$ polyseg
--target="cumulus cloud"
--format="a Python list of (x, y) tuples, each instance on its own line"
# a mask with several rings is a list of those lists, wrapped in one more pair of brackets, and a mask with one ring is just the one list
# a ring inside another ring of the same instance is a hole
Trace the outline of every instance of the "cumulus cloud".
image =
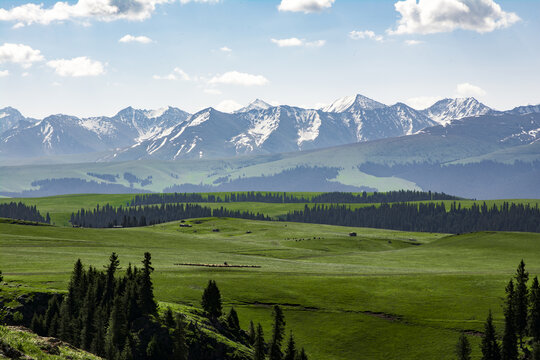
[(405, 43), (406, 45), (413, 46), (418, 45), (424, 43), (423, 41), (417, 40), (406, 40)]
[(29, 46), (21, 44), (5, 43), (0, 47), (0, 63), (15, 63), (20, 65), (26, 68), (30, 67), (34, 62), (38, 62), (44, 60), (44, 58), (41, 54), (39, 50), (35, 50)]
[(4, 70), (0, 71), (0, 78), (9, 76), (9, 71), (7, 70)]
[(219, 111), (231, 113), (243, 107), (242, 106), (242, 105), (237, 102), (233, 100), (224, 100), (217, 105), (216, 104), (215, 109), (219, 110)]
[(324, 46), (326, 42), (325, 40), (307, 41), (305, 39), (301, 39), (294, 37), (293, 38), (279, 39), (271, 39), (271, 42), (275, 44), (280, 47), (303, 47), (301, 46), (310, 47), (319, 47)]
[(78, 77), (97, 76), (105, 73), (105, 68), (104, 64), (98, 61), (91, 59), (87, 57), (78, 57), (71, 59), (64, 59), (52, 60), (47, 62), (47, 66), (48, 66), (54, 69), (56, 74), (63, 77)]
[(203, 90), (204, 92), (205, 93), (213, 95), (220, 95), (223, 93), (220, 90), (211, 88), (208, 88)]
[(480, 87), (466, 82), (467, 83), (462, 83), (457, 85), (456, 90), (457, 96), (460, 97), (481, 97), (485, 95), (486, 95), (486, 91), (484, 90)]
[(224, 46), (220, 48), (220, 51), (227, 53), (233, 52), (232, 51), (232, 49), (226, 46)]
[(261, 75), (256, 75), (234, 71), (230, 71), (223, 74), (212, 77), (209, 81), (210, 84), (225, 84), (229, 85), (252, 86), (260, 86), (264, 85), (268, 83), (268, 79)]
[(521, 20), (517, 14), (503, 11), (500, 5), (493, 0), (404, 0), (398, 1), (394, 4), (396, 11), (400, 13), (401, 17), (398, 21), (396, 29), (388, 30), (389, 34), (427, 34), (443, 32), (450, 32), (457, 29), (469, 30), (481, 33), (490, 32), (500, 28), (506, 28)]
[(156, 75), (152, 77), (157, 80), (178, 80), (191, 81), (192, 79), (187, 73), (180, 68), (177, 67), (172, 70), (174, 71), (169, 74), (164, 76)]
[[(143, 20), (149, 18), (155, 12), (156, 5), (174, 2), (178, 0), (78, 0), (76, 3), (72, 4), (60, 0), (50, 7), (46, 7), (42, 4), (28, 3), (8, 9), (0, 8), (0, 21), (9, 21), (16, 22), (15, 27), (20, 27), (36, 23), (46, 25), (51, 23), (69, 20), (79, 20), (84, 21), (93, 19), (100, 21), (112, 21), (120, 19), (137, 20)], [(219, 0), (180, 0), (180, 3), (197, 2), (212, 3), (219, 2)]]
[(367, 39), (375, 40), (376, 41), (380, 42), (384, 41), (384, 37), (382, 35), (378, 35), (374, 32), (370, 30), (358, 31), (353, 30), (349, 33), (349, 37), (354, 40)]
[(330, 8), (336, 0), (282, 0), (278, 7), (279, 11), (301, 12), (308, 13), (319, 12), (326, 9)]
[(128, 43), (135, 42), (143, 44), (148, 44), (153, 42), (153, 40), (146, 36), (135, 36), (128, 34), (119, 39), (119, 42), (124, 43)]

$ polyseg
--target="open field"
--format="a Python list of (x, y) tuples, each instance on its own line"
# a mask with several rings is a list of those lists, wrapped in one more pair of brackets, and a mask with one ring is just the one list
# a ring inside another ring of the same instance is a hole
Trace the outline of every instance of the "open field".
[[(209, 279), (216, 280), (223, 296), (226, 310), (232, 305), (238, 310), (243, 328), (247, 328), (250, 319), (263, 324), (267, 337), (270, 332), (270, 304), (283, 304), (288, 328), (293, 330), (300, 345), (305, 346), (311, 359), (454, 359), (453, 350), (460, 330), (481, 331), (489, 308), (493, 309), (498, 330), (502, 331), (502, 299), (505, 284), (523, 257), (532, 275), (540, 275), (540, 234), (487, 232), (450, 236), (443, 234), (415, 233), (309, 224), (267, 222), (212, 218), (202, 220), (201, 225), (189, 220), (193, 228), (180, 228), (177, 222), (141, 228), (111, 229), (87, 229), (60, 227), (38, 227), (0, 223), (0, 266), (7, 282), (24, 284), (19, 290), (65, 290), (74, 261), (80, 257), (84, 263), (102, 267), (113, 250), (120, 255), (121, 265), (125, 268), (129, 262), (138, 264), (144, 251), (150, 251), (153, 257), (155, 294), (160, 301), (180, 305), (198, 305), (204, 287)], [(177, 263), (200, 263), (219, 264), (226, 262), (235, 265), (257, 265), (261, 268), (204, 268), (173, 265)], [(470, 335), (475, 359), (479, 359), (479, 337)], [(125, 199), (108, 197), (108, 202), (124, 203)], [(99, 197), (92, 195), (87, 198), (88, 204), (96, 201)], [(357, 238), (347, 236), (351, 230), (358, 233)], [(67, 210), (71, 201), (68, 196), (63, 211)]]
[[(0, 203), (15, 201), (16, 202), (20, 201), (28, 205), (36, 205), (38, 209), (43, 215), (49, 211), (52, 223), (59, 226), (70, 226), (69, 220), (72, 212), (76, 212), (82, 208), (87, 209), (91, 209), (95, 208), (97, 204), (102, 205), (109, 204), (115, 206), (125, 206), (130, 200), (134, 198), (135, 194), (83, 194), (81, 195), (62, 195), (49, 197), (31, 198), (0, 198)], [(208, 206), (214, 208), (224, 207), (233, 210), (246, 210), (254, 212), (259, 212), (272, 217), (283, 215), (290, 211), (304, 209), (305, 203), (271, 203), (249, 202), (237, 202), (235, 203), (201, 203), (202, 206)], [(529, 204), (533, 206), (540, 205), (540, 200), (536, 199), (507, 199), (503, 200), (487, 200), (485, 201), (488, 206), (495, 204), (499, 205), (504, 202)], [(483, 200), (474, 201), (472, 200), (461, 200), (456, 202), (467, 208), (472, 206), (475, 202), (480, 204), (484, 202)], [(320, 193), (303, 193), (296, 192), (287, 194), (295, 194), (299, 196), (309, 197)], [(354, 208), (375, 205), (373, 204), (345, 204)], [(446, 204), (448, 210), (454, 201), (441, 201)], [(217, 195), (221, 193), (209, 193)], [(439, 203), (441, 200), (432, 202)], [(430, 201), (424, 201), (425, 204)]]

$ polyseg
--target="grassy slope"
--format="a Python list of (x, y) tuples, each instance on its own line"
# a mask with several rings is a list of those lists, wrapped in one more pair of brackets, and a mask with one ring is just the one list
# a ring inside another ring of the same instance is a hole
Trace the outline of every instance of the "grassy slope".
[[(139, 263), (144, 251), (151, 251), (156, 271), (154, 275), (156, 296), (162, 301), (197, 306), (204, 287), (209, 279), (215, 279), (219, 285), (227, 310), (232, 304), (238, 310), (243, 327), (247, 329), (250, 318), (263, 324), (267, 337), (270, 332), (270, 303), (284, 304), (288, 329), (294, 330), (300, 344), (307, 348), (311, 359), (453, 359), (452, 352), (460, 330), (481, 330), (488, 309), (493, 309), (500, 331), (502, 315), (500, 306), (505, 284), (523, 257), (531, 274), (540, 274), (540, 234), (514, 233), (484, 233), (448, 236), (442, 234), (410, 233), (382, 230), (349, 228), (308, 224), (261, 222), (232, 219), (210, 219), (192, 228), (179, 228), (177, 222), (152, 227), (123, 229), (80, 229), (0, 224), (0, 263), (7, 281), (21, 282), (30, 289), (65, 289), (73, 263), (79, 256), (85, 264), (103, 265), (111, 251), (119, 253), (122, 264)], [(178, 262), (225, 263), (259, 265), (259, 269), (224, 269), (175, 266)], [(475, 358), (479, 358), (478, 337), (471, 337)], [(376, 317), (373, 312), (393, 314), (393, 318)], [(351, 229), (359, 233), (356, 239), (347, 235)], [(212, 232), (212, 228), (220, 228), (220, 233)]]

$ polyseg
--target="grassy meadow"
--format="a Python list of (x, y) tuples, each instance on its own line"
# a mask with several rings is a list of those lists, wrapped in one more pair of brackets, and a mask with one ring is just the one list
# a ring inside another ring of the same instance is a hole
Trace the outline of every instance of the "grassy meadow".
[[(513, 274), (520, 260), (524, 258), (531, 275), (540, 275), (540, 234), (487, 232), (458, 235), (407, 232), (310, 224), (253, 221), (240, 219), (210, 218), (188, 221), (192, 228), (180, 228), (178, 222), (139, 228), (109, 229), (89, 229), (52, 226), (40, 227), (0, 223), (0, 266), (10, 286), (23, 285), (13, 291), (64, 291), (74, 262), (80, 257), (84, 264), (100, 267), (106, 263), (111, 252), (117, 252), (124, 270), (128, 263), (139, 264), (145, 251), (151, 251), (155, 270), (153, 277), (156, 297), (164, 304), (179, 308), (199, 305), (202, 292), (209, 279), (215, 279), (222, 293), (226, 312), (232, 305), (238, 310), (242, 327), (248, 329), (250, 319), (263, 325), (267, 339), (270, 335), (271, 305), (280, 303), (284, 309), (288, 330), (293, 330), (299, 345), (305, 347), (311, 359), (454, 359), (453, 351), (460, 331), (469, 330), (475, 360), (480, 358), (479, 337), (473, 333), (481, 330), (489, 309), (493, 310), (498, 331), (502, 331), (502, 300), (505, 284)], [(125, 204), (132, 195), (85, 195), (23, 200), (38, 206), (39, 211), (50, 211), (54, 222), (81, 207), (90, 208), (99, 203)], [(279, 212), (304, 204), (280, 204), (233, 203), (215, 205), (236, 206), (254, 211)], [(178, 263), (224, 264), (257, 265), (261, 268), (206, 268), (174, 265)], [(348, 236), (350, 231), (358, 232), (357, 238)]]

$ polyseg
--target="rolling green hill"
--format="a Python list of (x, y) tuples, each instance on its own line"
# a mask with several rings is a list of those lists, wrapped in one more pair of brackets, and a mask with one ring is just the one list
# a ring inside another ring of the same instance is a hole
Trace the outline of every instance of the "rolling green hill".
[[(20, 289), (65, 291), (73, 262), (80, 257), (85, 264), (101, 267), (106, 256), (114, 251), (120, 255), (121, 267), (138, 262), (143, 251), (150, 251), (155, 268), (154, 281), (156, 297), (161, 301), (181, 306), (198, 305), (204, 286), (210, 278), (216, 280), (227, 308), (232, 305), (238, 310), (242, 326), (247, 329), (250, 319), (262, 323), (268, 335), (270, 328), (270, 304), (281, 304), (284, 308), (288, 328), (293, 331), (312, 359), (453, 359), (453, 349), (460, 331), (467, 330), (471, 334), (481, 330), (488, 310), (493, 309), (498, 330), (502, 330), (501, 300), (505, 284), (523, 257), (532, 276), (540, 273), (540, 234), (483, 232), (456, 236), (305, 224), (209, 218), (188, 222), (194, 227), (181, 229), (176, 222), (149, 227), (122, 229), (87, 229), (60, 227), (38, 227), (0, 223), (0, 264), (9, 285), (22, 284)], [(178, 263), (224, 264), (257, 265), (261, 268), (236, 269), (230, 268), (206, 268), (174, 265)], [(470, 335), (475, 359), (479, 359), (479, 337)], [(358, 232), (357, 238), (348, 236), (350, 231)]]

